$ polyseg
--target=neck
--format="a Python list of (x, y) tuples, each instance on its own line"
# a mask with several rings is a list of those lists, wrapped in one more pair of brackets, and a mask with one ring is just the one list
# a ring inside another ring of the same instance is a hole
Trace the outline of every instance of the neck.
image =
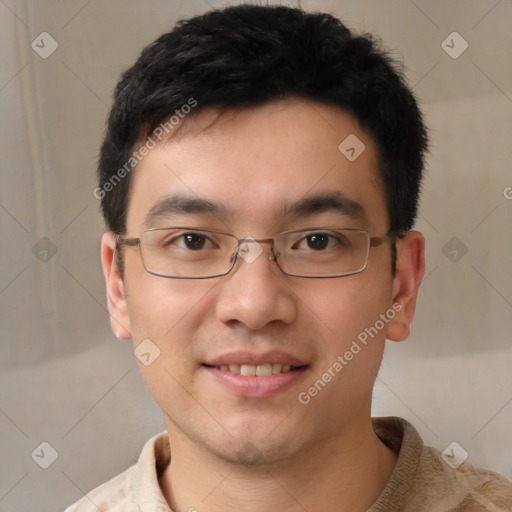
[(396, 455), (381, 442), (373, 432), (370, 417), (364, 423), (353, 426), (334, 438), (317, 443), (314, 447), (301, 450), (295, 457), (276, 463), (265, 465), (243, 466), (224, 461), (217, 456), (199, 447), (169, 425), (168, 429), (171, 442), (171, 462), (162, 475), (160, 483), (165, 497), (174, 512), (192, 512), (197, 511), (220, 512), (244, 510), (250, 512), (259, 512), (263, 510), (280, 510), (284, 512), (303, 512), (307, 510), (322, 510), (326, 512), (349, 512), (366, 511), (382, 491), (390, 477), (396, 462)]

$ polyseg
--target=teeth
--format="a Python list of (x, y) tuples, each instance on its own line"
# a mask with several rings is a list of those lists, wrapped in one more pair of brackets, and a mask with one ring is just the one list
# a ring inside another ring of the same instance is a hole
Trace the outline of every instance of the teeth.
[(255, 376), (256, 374), (257, 367), (253, 365), (246, 365), (244, 364), (240, 366), (240, 375), (247, 376)]
[(272, 365), (270, 364), (264, 364), (262, 365), (258, 365), (256, 368), (256, 375), (259, 377), (264, 377), (272, 375)]
[(244, 364), (240, 365), (236, 364), (224, 365), (220, 365), (218, 368), (223, 371), (227, 371), (244, 376), (252, 376), (265, 377), (282, 373), (287, 373), (291, 370), (291, 366), (274, 363), (275, 364), (266, 364), (256, 365)]
[(280, 364), (273, 364), (272, 367), (272, 374), (276, 374), (281, 373), (282, 367), (282, 365)]

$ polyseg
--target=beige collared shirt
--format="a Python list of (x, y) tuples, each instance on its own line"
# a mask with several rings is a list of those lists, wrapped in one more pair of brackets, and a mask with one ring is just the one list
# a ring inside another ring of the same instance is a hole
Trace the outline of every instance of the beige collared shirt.
[[(450, 451), (446, 462), (438, 450), (426, 446), (413, 426), (401, 418), (373, 418), (374, 430), (383, 441), (398, 454), (397, 464), (384, 490), (367, 512), (512, 512), (512, 482), (504, 477), (491, 471), (475, 468), (466, 461), (456, 468), (456, 453)], [(150, 439), (144, 447), (137, 463), (121, 474), (92, 491), (64, 512), (172, 512), (161, 491), (158, 479), (170, 460), (170, 446), (165, 432)]]

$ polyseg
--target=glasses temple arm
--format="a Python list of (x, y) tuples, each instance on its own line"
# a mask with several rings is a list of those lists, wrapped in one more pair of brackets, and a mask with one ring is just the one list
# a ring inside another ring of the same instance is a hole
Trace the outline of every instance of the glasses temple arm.
[(126, 237), (122, 235), (117, 235), (116, 238), (116, 243), (119, 247), (124, 245), (129, 246), (138, 246), (140, 243), (140, 238), (132, 238)]
[(404, 238), (405, 234), (404, 232), (389, 232), (389, 233), (380, 237), (370, 237), (370, 247), (375, 247), (379, 246), (388, 241), (396, 241), (396, 240)]

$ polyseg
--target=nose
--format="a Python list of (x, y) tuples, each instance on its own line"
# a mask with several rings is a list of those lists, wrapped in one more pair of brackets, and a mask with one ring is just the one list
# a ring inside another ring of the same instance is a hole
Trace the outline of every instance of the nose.
[(217, 319), (227, 325), (242, 324), (251, 330), (258, 330), (273, 322), (292, 323), (296, 317), (297, 311), (297, 305), (292, 292), (285, 282), (287, 278), (279, 269), (270, 243), (259, 244), (268, 240), (256, 240), (249, 238), (240, 243), (236, 256), (238, 260), (232, 272), (224, 277), (216, 308)]

